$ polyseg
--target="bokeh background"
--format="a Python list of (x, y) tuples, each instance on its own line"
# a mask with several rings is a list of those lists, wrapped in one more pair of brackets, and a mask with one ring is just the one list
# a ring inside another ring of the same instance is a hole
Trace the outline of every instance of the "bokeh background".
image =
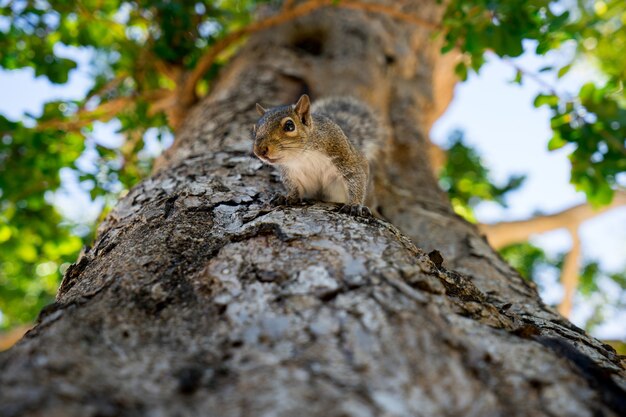
[[(563, 308), (563, 264), (577, 236), (583, 248), (577, 263), (573, 308), (565, 312), (575, 324), (619, 348), (626, 335), (626, 209), (618, 199), (626, 185), (626, 102), (623, 84), (626, 67), (626, 3), (622, 0), (562, 2), (484, 1), (450, 1), (450, 9), (440, 27), (445, 49), (455, 46), (461, 51), (457, 74), (459, 81), (452, 104), (431, 131), (432, 141), (445, 152), (439, 172), (442, 187), (447, 190), (458, 213), (474, 223), (490, 224), (557, 214), (577, 205), (590, 205), (597, 211), (580, 223), (558, 222), (548, 232), (531, 234), (530, 239), (500, 248), (502, 255), (527, 278), (536, 282), (546, 303)], [(41, 308), (52, 301), (63, 273), (93, 239), (97, 223), (131, 186), (149, 174), (153, 160), (172, 143), (176, 116), (163, 105), (168, 93), (176, 90), (179, 73), (201, 66), (203, 54), (222, 48), (200, 77), (195, 89), (199, 97), (210, 91), (211, 81), (245, 38), (239, 37), (224, 47), (220, 43), (229, 35), (251, 25), (260, 6), (284, 13), (304, 2), (240, 1), (150, 1), (139, 4), (124, 1), (34, 2), (0, 0), (0, 328), (1, 350), (31, 326)]]

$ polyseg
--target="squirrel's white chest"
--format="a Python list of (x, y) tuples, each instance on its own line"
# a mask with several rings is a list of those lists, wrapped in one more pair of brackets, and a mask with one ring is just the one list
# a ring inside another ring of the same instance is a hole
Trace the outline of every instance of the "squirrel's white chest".
[(300, 198), (342, 203), (348, 203), (348, 190), (343, 176), (329, 157), (318, 151), (306, 151), (296, 157), (291, 159), (283, 165), (286, 174), (291, 182), (297, 187)]

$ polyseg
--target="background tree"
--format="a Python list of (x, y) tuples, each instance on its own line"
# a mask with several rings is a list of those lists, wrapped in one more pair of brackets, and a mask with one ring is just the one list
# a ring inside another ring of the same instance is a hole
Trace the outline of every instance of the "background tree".
[[(223, 256), (237, 256), (245, 247), (223, 249), (252, 239), (250, 249), (260, 256), (258, 238), (266, 237), (274, 251), (289, 245), (297, 236), (311, 236), (328, 215), (334, 228), (346, 222), (323, 207), (265, 212), (261, 205), (269, 173), (244, 154), (247, 114), (255, 100), (289, 101), (303, 88), (319, 95), (350, 90), (375, 106), (393, 129), (393, 140), (382, 170), (376, 172), (381, 212), (424, 249), (441, 249), (448, 266), (471, 276), (473, 282), (443, 269), (436, 252), (429, 260), (385, 225), (376, 222), (364, 229), (350, 219), (345, 226), (358, 239), (376, 231), (396, 266), (374, 267), (375, 253), (366, 265), (351, 242), (342, 253), (331, 232), (321, 263), (329, 266), (336, 254), (342, 254), (343, 278), (354, 278), (368, 272), (365, 295), (349, 294), (366, 304), (392, 290), (413, 320), (423, 312), (413, 304), (436, 300), (433, 331), (441, 332), (442, 318), (470, 317), (470, 327), (488, 338), (498, 338), (495, 328), (540, 344), (533, 367), (554, 360), (553, 354), (567, 357), (574, 366), (568, 398), (574, 401), (583, 391), (594, 398), (584, 408), (620, 414), (619, 364), (612, 351), (583, 335), (575, 337), (590, 350), (582, 354), (559, 337), (573, 342), (575, 329), (541, 304), (529, 285), (522, 282), (483, 244), (475, 230), (451, 216), (447, 203), (436, 189), (425, 159), (428, 128), (449, 102), (453, 81), (448, 70), (454, 67), (463, 78), (468, 68), (478, 69), (487, 48), (503, 56), (519, 56), (523, 38), (537, 39), (539, 53), (577, 36), (581, 27), (601, 27), (606, 21), (582, 10), (570, 21), (566, 13), (554, 13), (546, 3), (451, 3), (445, 7), (406, 5), (379, 3), (309, 1), (284, 4), (279, 11), (248, 24), (253, 4), (224, 2), (219, 9), (193, 3), (154, 3), (140, 7), (131, 3), (59, 5), (50, 11), (40, 4), (10, 3), (6, 9), (12, 21), (2, 40), (15, 43), (15, 55), (5, 66), (36, 65), (38, 55), (52, 68), (46, 75), (61, 82), (73, 64), (53, 55), (53, 43), (95, 46), (98, 84), (82, 103), (53, 103), (38, 121), (5, 122), (6, 161), (16, 161), (41, 141), (61, 160), (73, 157), (69, 149), (59, 149), (53, 138), (75, 129), (84, 140), (93, 121), (119, 117), (128, 141), (116, 151), (94, 146), (104, 170), (82, 173), (92, 184), (95, 195), (116, 190), (111, 184), (130, 184), (140, 176), (138, 153), (146, 128), (170, 125), (178, 131), (176, 144), (160, 162), (156, 175), (127, 196), (101, 227), (97, 242), (66, 274), (57, 302), (42, 314), (40, 328), (5, 360), (6, 378), (18, 378), (20, 361), (8, 361), (47, 345), (57, 360), (67, 360), (55, 347), (63, 335), (80, 338), (92, 336), (75, 320), (93, 321), (101, 330), (82, 352), (92, 354), (107, 336), (123, 358), (132, 341), (122, 342), (138, 330), (131, 322), (126, 336), (116, 321), (126, 322), (138, 308), (169, 330), (174, 316), (189, 307), (190, 327), (179, 328), (206, 332), (208, 325), (196, 313), (219, 313), (221, 308), (250, 308), (253, 299), (232, 303), (219, 290), (231, 268), (214, 272)], [(554, 146), (566, 141), (574, 143), (573, 161), (582, 164), (584, 175), (571, 177), (595, 205), (608, 202), (623, 164), (623, 143), (610, 137), (624, 138), (620, 118), (623, 92), (605, 87), (581, 90), (580, 100), (565, 98), (562, 106), (553, 100), (557, 95), (542, 95), (536, 102), (550, 104), (556, 116)], [(362, 286), (345, 281), (337, 288), (336, 271), (306, 269), (299, 279), (304, 286), (310, 280), (321, 289), (307, 287), (289, 294), (304, 294), (338, 309), (330, 318), (332, 338), (360, 328), (351, 324), (337, 334), (331, 322), (349, 309), (338, 293)], [(277, 339), (286, 323), (273, 314), (253, 338), (201, 342), (174, 332), (165, 340), (196, 346), (209, 346), (229, 355)], [(217, 362), (171, 363), (181, 393), (210, 388)], [(231, 282), (253, 292), (255, 285), (238, 281), (242, 276), (263, 282), (291, 282), (293, 270), (284, 266), (285, 277), (272, 275), (272, 269), (259, 258), (252, 258)], [(342, 51), (353, 62), (366, 62), (358, 78), (328, 77), (340, 64), (327, 59)], [(214, 76), (240, 39), (257, 33), (217, 83)], [(402, 414), (393, 409), (399, 402), (367, 392), (375, 404), (352, 404)], [(372, 332), (378, 340), (394, 328), (391, 309), (370, 324), (383, 326)], [(7, 240), (18, 244), (18, 219), (9, 209), (23, 200), (6, 198), (11, 224)], [(117, 295), (121, 311), (99, 321), (98, 310), (112, 303)], [(458, 349), (474, 339), (464, 332), (445, 357), (460, 359)], [(133, 409), (129, 397), (101, 405), (117, 410)], [(484, 385), (507, 379), (488, 364)], [(593, 106), (597, 97), (608, 105), (606, 126)], [(244, 323), (231, 316), (228, 335), (242, 335)], [(292, 219), (311, 215), (312, 222), (301, 235)], [(507, 394), (503, 391), (475, 408), (488, 411)], [(486, 187), (488, 199), (514, 187), (516, 180), (503, 187)], [(148, 324), (148, 347), (165, 339)], [(210, 310), (203, 311), (191, 293), (211, 298)], [(206, 90), (212, 92), (183, 123), (190, 108)], [(59, 391), (38, 397), (38, 404), (54, 404)], [(12, 175), (3, 177), (15, 190), (27, 183)], [(179, 279), (202, 270), (200, 277), (216, 277), (217, 281)], [(19, 392), (12, 392), (12, 410), (23, 410)], [(547, 405), (540, 400), (530, 404), (511, 401), (532, 411)], [(415, 55), (419, 57), (424, 79), (413, 74)], [(334, 27), (321, 24), (315, 11), (339, 25)], [(268, 59), (271, 44), (286, 55)], [(423, 273), (407, 270), (416, 260), (423, 263)], [(205, 212), (211, 225), (188, 216)], [(166, 223), (172, 214), (176, 228), (188, 234), (175, 233)], [(506, 336), (499, 346), (501, 355), (513, 341)], [(607, 126), (614, 130), (602, 140), (597, 135)], [(383, 276), (385, 289), (369, 291)], [(27, 386), (32, 375), (22, 374), (19, 386)], [(441, 33), (438, 43), (425, 44), (435, 32)], [(63, 162), (57, 162), (50, 174), (56, 179)], [(422, 365), (412, 360), (411, 380)], [(407, 340), (395, 357), (406, 358)], [(376, 43), (366, 47), (357, 40), (364, 37)], [(88, 366), (82, 377), (93, 376), (96, 369)], [(86, 142), (78, 140), (74, 160)], [(42, 367), (46, 377), (59, 371)], [(222, 184), (211, 182), (218, 176), (225, 176)], [(344, 42), (356, 45), (351, 55)], [(42, 191), (33, 200), (46, 202)], [(260, 31), (275, 27), (277, 35)], [(307, 306), (299, 304), (287, 317)], [(439, 56), (439, 47), (453, 52)], [(281, 289), (267, 287), (268, 296)], [(127, 358), (121, 360), (129, 366), (137, 363)], [(528, 385), (537, 381), (525, 374)], [(405, 330), (413, 336), (416, 325)], [(476, 169), (481, 182), (486, 174)], [(585, 379), (588, 389), (575, 378)], [(451, 342), (440, 339), (435, 346)], [(505, 369), (514, 375), (521, 370)]]

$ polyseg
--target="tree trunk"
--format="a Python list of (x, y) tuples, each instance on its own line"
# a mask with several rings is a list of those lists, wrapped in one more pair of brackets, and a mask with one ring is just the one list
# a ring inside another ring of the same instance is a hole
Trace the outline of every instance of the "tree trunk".
[[(626, 416), (626, 373), (615, 352), (568, 322), (541, 302), (536, 290), (497, 256), (474, 227), (455, 216), (430, 171), (427, 132), (451, 99), (454, 54), (440, 56), (439, 41), (428, 29), (363, 11), (328, 8), (252, 37), (213, 87), (212, 93), (187, 116), (174, 145), (160, 161), (157, 172), (130, 192), (100, 226), (97, 240), (66, 273), (56, 303), (42, 311), (38, 324), (18, 345), (0, 356), (0, 416), (448, 416)], [(351, 94), (371, 103), (389, 127), (388, 147), (381, 152), (375, 175), (378, 209), (389, 222), (344, 216), (331, 204), (270, 208), (267, 204), (271, 193), (282, 189), (275, 172), (251, 156), (250, 128), (255, 119), (254, 102), (267, 106), (292, 102), (304, 91), (315, 97)], [(443, 9), (433, 0), (405, 2), (403, 11), (439, 23)]]

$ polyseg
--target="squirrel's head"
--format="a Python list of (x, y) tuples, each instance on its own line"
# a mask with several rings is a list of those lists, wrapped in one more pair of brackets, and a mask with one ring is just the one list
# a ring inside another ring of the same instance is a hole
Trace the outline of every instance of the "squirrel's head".
[(282, 106), (266, 110), (259, 104), (255, 105), (261, 117), (254, 127), (254, 154), (268, 164), (279, 164), (301, 153), (307, 141), (312, 125), (311, 108), (309, 96), (304, 93), (295, 105)]

